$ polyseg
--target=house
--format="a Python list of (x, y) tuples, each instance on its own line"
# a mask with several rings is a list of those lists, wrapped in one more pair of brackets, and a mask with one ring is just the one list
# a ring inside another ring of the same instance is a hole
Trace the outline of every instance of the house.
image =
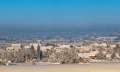
[(80, 52), (86, 52), (90, 51), (91, 47), (92, 46), (82, 46), (79, 48)]
[(50, 50), (54, 47), (52, 46), (42, 46), (39, 48), (43, 51), (46, 51), (48, 49)]
[(97, 51), (93, 51), (89, 53), (78, 53), (78, 56), (82, 58), (90, 58), (96, 56), (97, 53), (100, 53)]
[(70, 49), (70, 45), (60, 45), (59, 48), (63, 48), (61, 49), (66, 48)]
[(9, 51), (19, 51), (21, 48), (21, 44), (12, 44), (12, 46), (11, 47), (7, 47), (6, 50)]
[(111, 44), (110, 47), (112, 49), (113, 49), (117, 46), (115, 44)]
[(30, 46), (24, 46), (25, 51), (26, 50), (30, 48)]
[(62, 48), (58, 47), (56, 47), (55, 50), (57, 52), (62, 52), (64, 50)]
[(106, 54), (106, 58), (110, 58), (112, 54)]
[(70, 49), (71, 48), (70, 45), (60, 45), (57, 47), (55, 47), (55, 51), (57, 52), (61, 52), (65, 49)]
[(115, 53), (116, 58), (120, 59), (120, 57), (119, 53)]
[(102, 47), (106, 47), (109, 46), (105, 43), (101, 43), (100, 46)]

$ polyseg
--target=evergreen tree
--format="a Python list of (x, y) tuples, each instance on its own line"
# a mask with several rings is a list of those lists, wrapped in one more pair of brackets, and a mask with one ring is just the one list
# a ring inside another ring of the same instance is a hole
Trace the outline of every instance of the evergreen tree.
[(31, 59), (35, 59), (36, 55), (35, 57), (35, 52), (34, 47), (35, 46), (31, 45), (30, 50), (30, 55), (29, 55)]
[(43, 58), (43, 54), (41, 49), (40, 54), (40, 59), (42, 59)]
[(38, 43), (37, 50), (37, 59), (40, 60), (40, 45)]
[(37, 50), (37, 58), (38, 60), (42, 59), (42, 50), (40, 49), (40, 45), (38, 43)]

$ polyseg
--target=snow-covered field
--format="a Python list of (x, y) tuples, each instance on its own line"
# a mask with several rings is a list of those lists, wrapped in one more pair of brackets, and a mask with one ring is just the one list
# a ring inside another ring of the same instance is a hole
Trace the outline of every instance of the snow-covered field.
[(71, 65), (73, 64), (67, 65), (61, 65), (57, 64), (59, 65), (54, 64), (44, 65), (35, 65), (21, 64), (17, 65), (5, 66), (0, 66), (0, 72), (120, 72), (120, 63), (106, 63), (108, 64), (101, 63), (103, 64), (95, 63), (97, 64), (93, 63), (95, 64), (81, 64)]

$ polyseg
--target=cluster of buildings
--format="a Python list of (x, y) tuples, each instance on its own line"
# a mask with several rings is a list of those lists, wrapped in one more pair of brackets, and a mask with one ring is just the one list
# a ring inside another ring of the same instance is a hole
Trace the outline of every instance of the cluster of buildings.
[[(51, 46), (53, 45), (49, 46), (50, 45), (46, 46), (39, 43), (31, 43), (27, 45), (17, 44), (13, 44), (5, 49), (7, 50), (5, 51), (18, 51), (23, 48), (25, 49), (29, 49), (31, 46), (32, 44), (34, 47), (34, 51), (35, 49), (36, 51), (39, 44), (40, 48), (43, 52), (48, 50), (49, 48), (49, 50), (54, 49), (55, 52), (61, 52), (65, 50), (65, 49), (69, 49), (74, 48), (79, 52), (77, 52), (79, 57), (84, 58), (89, 58), (93, 57), (97, 54), (99, 53), (99, 47), (102, 47), (100, 48), (105, 49), (101, 52), (106, 55), (107, 58), (110, 58), (112, 54), (112, 51), (116, 46), (115, 42), (114, 44), (100, 43), (92, 43), (88, 45), (81, 45), (77, 46), (77, 45), (63, 44), (59, 44), (56, 46)], [(119, 53), (117, 53), (115, 54), (117, 58), (120, 58), (120, 57)]]

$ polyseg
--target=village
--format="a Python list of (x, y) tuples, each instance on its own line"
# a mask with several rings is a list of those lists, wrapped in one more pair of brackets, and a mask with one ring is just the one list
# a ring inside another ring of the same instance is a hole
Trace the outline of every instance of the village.
[(51, 44), (49, 43), (45, 45), (43, 45), (40, 43), (31, 43), (27, 45), (17, 44), (12, 44), (4, 49), (0, 49), (0, 64), (3, 65), (9, 65), (13, 63), (26, 63), (35, 65), (37, 64), (44, 63), (48, 63), (69, 64), (78, 64), (83, 63), (100, 62), (119, 62), (120, 60), (120, 44), (119, 42), (117, 43), (110, 43), (112, 44), (104, 43), (93, 43), (84, 45), (80, 44), (76, 45), (70, 44)]

